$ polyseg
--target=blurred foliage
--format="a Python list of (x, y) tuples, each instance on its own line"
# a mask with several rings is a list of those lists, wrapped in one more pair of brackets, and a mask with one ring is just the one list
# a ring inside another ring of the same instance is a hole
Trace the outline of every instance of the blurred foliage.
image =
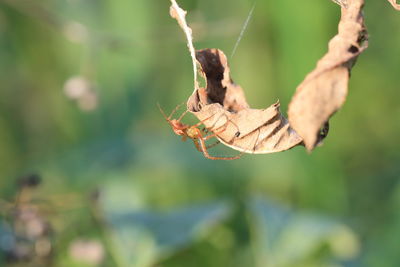
[[(183, 143), (173, 133), (156, 107), (158, 101), (167, 112), (184, 101), (192, 91), (191, 62), (181, 30), (169, 15), (169, 1), (149, 0), (90, 1), (72, 0), (1, 0), (0, 5), (0, 251), (0, 266), (314, 266), (397, 266), (400, 261), (398, 242), (400, 231), (400, 155), (397, 140), (400, 133), (399, 77), (400, 55), (400, 15), (385, 1), (367, 1), (365, 16), (370, 35), (370, 47), (359, 59), (353, 71), (347, 103), (331, 120), (331, 132), (324, 145), (309, 155), (301, 147), (274, 155), (246, 155), (242, 159), (230, 162), (208, 161), (189, 143)], [(232, 76), (245, 89), (250, 103), (256, 108), (266, 107), (280, 99), (284, 111), (296, 87), (326, 50), (328, 40), (335, 34), (339, 17), (339, 7), (328, 0), (294, 2), (285, 1), (258, 1), (252, 18), (235, 55), (230, 59)], [(218, 47), (230, 55), (253, 1), (181, 0), (180, 4), (189, 12), (188, 21), (193, 28), (196, 48)], [(215, 155), (230, 155), (236, 152), (218, 146), (211, 153)], [(40, 184), (18, 182), (31, 174), (42, 179)], [(188, 115), (186, 121), (195, 121)]]

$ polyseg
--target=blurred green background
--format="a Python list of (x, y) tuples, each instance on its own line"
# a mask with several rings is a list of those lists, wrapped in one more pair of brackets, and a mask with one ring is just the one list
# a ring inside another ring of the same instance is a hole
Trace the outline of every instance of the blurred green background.
[[(331, 131), (323, 146), (309, 154), (300, 146), (286, 152), (268, 155), (247, 155), (236, 161), (212, 161), (203, 157), (190, 142), (183, 143), (171, 130), (156, 106), (157, 101), (168, 112), (191, 95), (193, 80), (191, 61), (182, 31), (169, 15), (169, 0), (0, 0), (0, 266), (273, 266), (399, 266), (400, 262), (400, 163), (398, 138), (400, 134), (400, 32), (400, 15), (385, 1), (367, 1), (365, 15), (370, 37), (370, 47), (359, 59), (352, 73), (347, 104), (331, 119)], [(249, 102), (255, 108), (267, 107), (279, 99), (284, 113), (296, 87), (326, 51), (328, 40), (336, 34), (340, 11), (337, 5), (328, 0), (300, 1), (258, 1), (248, 27), (230, 63), (233, 79), (244, 88)], [(254, 1), (180, 0), (179, 4), (189, 12), (187, 19), (193, 30), (196, 48), (219, 48), (230, 55)], [(218, 146), (210, 152), (214, 155), (234, 155), (238, 152)], [(184, 121), (195, 122), (189, 114)]]

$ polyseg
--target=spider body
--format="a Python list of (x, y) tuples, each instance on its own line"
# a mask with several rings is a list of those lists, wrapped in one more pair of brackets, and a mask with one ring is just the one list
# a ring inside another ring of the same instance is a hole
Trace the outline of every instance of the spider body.
[(172, 128), (175, 134), (180, 135), (178, 136), (193, 138), (198, 138), (198, 132), (195, 130), (196, 128), (192, 126), (187, 125), (182, 123), (178, 120), (177, 119), (173, 119), (168, 121)]
[(177, 119), (170, 119), (173, 115), (180, 106), (179, 105), (173, 110), (169, 116), (167, 116), (159, 105), (158, 106), (164, 117), (170, 125), (176, 135), (182, 136), (182, 140), (185, 141), (188, 137), (192, 140), (197, 150), (203, 153), (206, 158), (214, 160), (232, 160), (240, 158), (242, 154), (232, 157), (217, 157), (209, 155), (208, 149), (214, 146), (220, 142), (207, 146), (205, 141), (218, 135), (220, 132), (214, 133), (208, 135), (205, 131), (198, 128), (204, 121), (202, 121), (194, 125), (188, 125), (181, 122), (181, 121), (184, 116), (188, 112), (187, 110)]

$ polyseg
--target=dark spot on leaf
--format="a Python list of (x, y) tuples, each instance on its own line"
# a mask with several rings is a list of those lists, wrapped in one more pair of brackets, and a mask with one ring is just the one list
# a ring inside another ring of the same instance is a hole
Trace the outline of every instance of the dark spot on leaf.
[(359, 52), (359, 49), (355, 46), (352, 45), (348, 50), (350, 52), (354, 54)]

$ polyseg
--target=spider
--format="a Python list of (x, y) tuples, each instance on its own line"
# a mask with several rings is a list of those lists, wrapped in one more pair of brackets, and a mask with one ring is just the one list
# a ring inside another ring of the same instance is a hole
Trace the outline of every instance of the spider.
[[(187, 110), (177, 119), (170, 119), (173, 115), (178, 109), (182, 104), (178, 105), (171, 113), (168, 117), (163, 110), (157, 102), (157, 104), (160, 110), (164, 117), (173, 129), (174, 133), (182, 137), (182, 141), (186, 141), (188, 137), (192, 140), (196, 148), (200, 152), (202, 152), (205, 157), (212, 160), (230, 160), (239, 159), (242, 155), (242, 153), (236, 156), (230, 157), (218, 157), (212, 156), (208, 153), (208, 149), (218, 144), (219, 142), (207, 146), (205, 142), (206, 141), (218, 135), (220, 132), (215, 133), (205, 136), (208, 132), (204, 129), (200, 129), (198, 128), (203, 122), (210, 118), (206, 118), (206, 119), (194, 125), (189, 125), (181, 123), (181, 119), (187, 114), (188, 110)], [(225, 130), (224, 128), (221, 132)]]

